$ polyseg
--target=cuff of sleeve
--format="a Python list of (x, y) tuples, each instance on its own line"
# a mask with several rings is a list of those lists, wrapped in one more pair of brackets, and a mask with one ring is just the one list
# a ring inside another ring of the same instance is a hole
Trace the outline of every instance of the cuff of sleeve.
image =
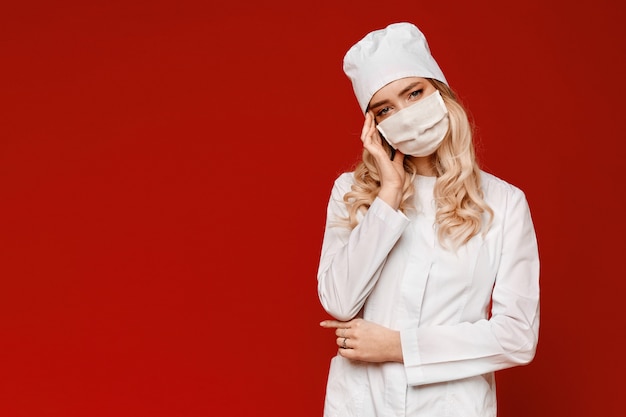
[(403, 359), (408, 385), (416, 385), (425, 379), (422, 371), (417, 332), (415, 329), (404, 329), (400, 331), (401, 345), (403, 355)]
[(376, 197), (370, 206), (367, 212), (371, 212), (386, 222), (398, 223), (398, 225), (403, 225), (410, 221), (407, 216), (399, 210), (395, 210), (380, 198)]

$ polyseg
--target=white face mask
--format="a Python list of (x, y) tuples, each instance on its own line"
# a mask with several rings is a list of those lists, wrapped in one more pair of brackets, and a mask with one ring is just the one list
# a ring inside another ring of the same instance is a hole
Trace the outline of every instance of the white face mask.
[(437, 149), (447, 133), (449, 125), (448, 111), (438, 90), (436, 92), (410, 106), (405, 108), (390, 116), (377, 125), (377, 129), (392, 147), (399, 150), (404, 154), (419, 157), (427, 156), (431, 154)]

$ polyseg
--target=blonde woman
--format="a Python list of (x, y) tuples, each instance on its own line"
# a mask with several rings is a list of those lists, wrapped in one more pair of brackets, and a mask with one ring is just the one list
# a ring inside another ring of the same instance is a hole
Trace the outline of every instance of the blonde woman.
[(349, 49), (344, 59), (344, 68), (366, 120), (362, 129), (363, 159), (353, 172), (341, 174), (332, 187), (318, 273), (318, 292), (322, 306), (335, 320), (324, 320), (320, 326), (334, 330), (338, 353), (331, 361), (326, 390), (324, 416), (438, 416), (489, 417), (497, 414), (494, 371), (529, 363), (534, 357), (538, 339), (539, 317), (539, 259), (535, 233), (526, 197), (520, 189), (480, 169), (476, 162), (469, 119), (431, 54), (423, 33), (411, 23), (396, 23), (370, 33)]

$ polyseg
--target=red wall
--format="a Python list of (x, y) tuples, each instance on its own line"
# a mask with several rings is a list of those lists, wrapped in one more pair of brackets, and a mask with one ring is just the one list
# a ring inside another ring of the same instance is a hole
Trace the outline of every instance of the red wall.
[(108, 0), (104, 1), (13, 2), (0, 12), (0, 361), (0, 415), (8, 417), (237, 416), (321, 416), (327, 365), (335, 350), (332, 334), (317, 327), (324, 315), (316, 296), (316, 271), (328, 195), (334, 178), (359, 157), (361, 114), (340, 65), (345, 50), (369, 31), (403, 19), (420, 25), (449, 81), (468, 106), (477, 125), (479, 155), (485, 169), (525, 189), (533, 211), (542, 257), (542, 328), (537, 358), (531, 365), (498, 373), (500, 417), (618, 416), (622, 410), (622, 385), (611, 380), (624, 374), (626, 344), (623, 192), (625, 183), (622, 151), (626, 62), (626, 16), (621, 2), (600, 0), (497, 2), (385, 2), (313, 1), (233, 2)]

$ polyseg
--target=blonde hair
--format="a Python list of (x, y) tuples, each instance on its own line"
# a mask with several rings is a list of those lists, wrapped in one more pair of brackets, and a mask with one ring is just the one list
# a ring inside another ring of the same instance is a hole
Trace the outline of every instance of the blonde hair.
[[(439, 241), (445, 247), (449, 241), (454, 249), (466, 243), (483, 229), (483, 214), (487, 213), (489, 217), (488, 228), (493, 216), (493, 210), (485, 203), (481, 185), (480, 170), (476, 159), (472, 136), (472, 130), (467, 113), (452, 90), (445, 84), (436, 80), (429, 79), (436, 89), (440, 91), (449, 113), (449, 128), (443, 141), (433, 156), (433, 163), (438, 175), (434, 189), (434, 196), (437, 206), (435, 221)], [(354, 228), (358, 223), (357, 214), (365, 212), (373, 202), (380, 189), (380, 177), (371, 154), (364, 148), (361, 160), (354, 169), (355, 183), (352, 188), (343, 198), (349, 212), (347, 220), (349, 227)], [(405, 213), (411, 208), (411, 198), (414, 192), (413, 183), (417, 174), (417, 170), (412, 157), (406, 156), (404, 160), (404, 168), (407, 174), (403, 188), (403, 193), (399, 209)], [(391, 147), (383, 140), (389, 154), (393, 151)]]

